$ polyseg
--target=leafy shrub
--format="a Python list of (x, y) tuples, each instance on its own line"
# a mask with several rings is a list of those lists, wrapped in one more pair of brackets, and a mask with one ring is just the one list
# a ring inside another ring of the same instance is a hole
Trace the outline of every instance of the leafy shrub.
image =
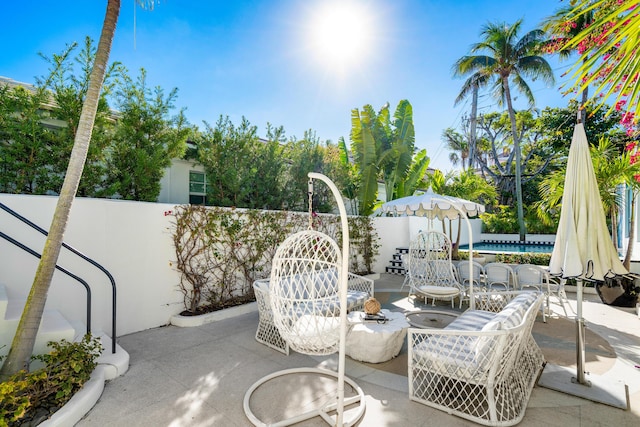
[[(176, 207), (175, 221), (172, 230), (176, 259), (176, 267), (181, 273), (179, 288), (183, 295), (185, 315), (196, 314), (225, 306), (229, 302), (253, 296), (252, 284), (257, 279), (268, 277), (271, 269), (271, 261), (279, 244), (289, 235), (307, 228), (309, 224), (309, 215), (305, 213), (284, 211), (246, 210), (189, 205)], [(372, 265), (379, 252), (379, 239), (370, 217), (348, 217), (350, 240), (349, 271), (359, 274), (366, 274), (372, 272)], [(313, 228), (335, 239), (339, 245), (342, 240), (339, 216), (327, 214), (312, 215)]]
[(548, 266), (551, 258), (551, 254), (547, 253), (540, 253), (528, 252), (526, 253), (500, 253), (496, 254), (496, 261), (511, 264), (531, 264)]
[[(517, 217), (517, 211), (515, 207), (503, 205), (494, 208), (494, 212), (488, 212), (481, 215), (483, 223), (483, 233), (508, 234), (519, 233), (519, 229)], [(525, 211), (525, 222), (528, 233), (535, 234), (554, 234), (557, 229), (557, 222), (551, 225), (545, 225), (537, 216), (535, 209), (528, 207)]]
[[(464, 250), (460, 250), (458, 253), (458, 257), (457, 260), (468, 260), (469, 258), (469, 251)], [(473, 255), (474, 259), (482, 256), (481, 255), (479, 252), (473, 251)]]
[(52, 408), (58, 408), (65, 404), (84, 384), (90, 377), (97, 364), (96, 360), (103, 351), (99, 339), (87, 334), (81, 342), (71, 343), (65, 340), (58, 342), (50, 342), (49, 346), (53, 349), (50, 353), (32, 357), (43, 363), (45, 367), (29, 372), (22, 370), (10, 377), (7, 381), (0, 383), (0, 427), (18, 425), (41, 407)]
[(495, 207), (493, 212), (487, 212), (481, 215), (481, 217), (483, 224), (483, 232), (485, 233), (506, 234), (518, 232), (517, 213), (513, 207), (502, 205)]

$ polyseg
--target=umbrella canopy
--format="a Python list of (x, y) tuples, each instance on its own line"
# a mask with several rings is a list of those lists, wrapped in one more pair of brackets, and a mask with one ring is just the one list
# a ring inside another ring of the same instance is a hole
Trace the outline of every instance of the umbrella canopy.
[(577, 370), (576, 383), (590, 386), (590, 382), (585, 379), (584, 362), (584, 320), (582, 316), (582, 283), (585, 278), (601, 281), (607, 276), (629, 274), (621, 262), (609, 234), (584, 127), (583, 123), (578, 123), (575, 127), (568, 158), (560, 219), (549, 267), (550, 274), (568, 278), (575, 278), (577, 287), (576, 347), (577, 361)]
[[(466, 223), (469, 237), (469, 271), (473, 271), (473, 247), (472, 230), (469, 218), (471, 216), (476, 216), (484, 212), (484, 205), (469, 201), (464, 199), (436, 194), (429, 190), (425, 193), (418, 195), (410, 196), (390, 201), (383, 204), (380, 209), (383, 214), (387, 213), (396, 216), (424, 216), (431, 219), (435, 218), (442, 219), (446, 218), (453, 220), (460, 218), (464, 218)], [(473, 280), (469, 285), (469, 291), (470, 307), (475, 309), (475, 301), (473, 295)]]
[(560, 275), (564, 278), (577, 278), (603, 281), (605, 275), (618, 274), (628, 274), (621, 261), (610, 237), (594, 171), (583, 123), (579, 123), (575, 127), (568, 158), (560, 219), (556, 239), (549, 266), (549, 272), (553, 275)]
[(409, 196), (387, 202), (381, 206), (381, 212), (399, 216), (404, 215), (423, 216), (441, 219), (447, 218), (451, 220), (457, 219), (461, 212), (468, 217), (476, 216), (485, 211), (484, 205), (469, 201), (464, 199), (436, 194), (429, 190), (428, 192), (418, 195)]

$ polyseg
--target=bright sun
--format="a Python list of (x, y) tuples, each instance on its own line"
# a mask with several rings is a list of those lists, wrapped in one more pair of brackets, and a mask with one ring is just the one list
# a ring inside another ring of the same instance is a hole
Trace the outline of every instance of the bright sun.
[(322, 7), (314, 13), (314, 19), (311, 25), (311, 40), (314, 50), (319, 56), (319, 60), (332, 67), (347, 68), (357, 61), (362, 61), (369, 50), (369, 44), (371, 40), (370, 15), (362, 5), (353, 1), (338, 1), (324, 2)]

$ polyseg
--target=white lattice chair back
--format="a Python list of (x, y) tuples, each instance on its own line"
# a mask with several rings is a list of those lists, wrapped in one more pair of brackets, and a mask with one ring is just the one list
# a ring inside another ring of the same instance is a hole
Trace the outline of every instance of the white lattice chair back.
[(451, 256), (451, 242), (445, 234), (433, 231), (420, 233), (410, 244), (409, 253), (410, 262), (413, 278), (419, 282), (444, 285), (454, 279), (452, 271)]
[(340, 309), (339, 302), (341, 262), (341, 252), (335, 241), (327, 235), (314, 230), (306, 230), (291, 235), (278, 247), (273, 261), (270, 282), (270, 298), (275, 324), (284, 340), (296, 351), (303, 354), (322, 355), (338, 352), (340, 337)]
[(473, 261), (471, 269), (468, 261), (460, 261), (457, 267), (460, 280), (463, 285), (467, 286), (473, 281), (473, 286), (484, 286), (484, 280), (485, 270), (481, 263)]

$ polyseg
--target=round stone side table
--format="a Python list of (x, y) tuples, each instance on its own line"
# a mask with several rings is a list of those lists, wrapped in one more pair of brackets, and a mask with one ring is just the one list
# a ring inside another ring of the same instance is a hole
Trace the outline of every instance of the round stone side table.
[(379, 363), (387, 361), (398, 355), (401, 349), (405, 339), (409, 325), (403, 313), (394, 312), (384, 309), (380, 311), (388, 319), (386, 323), (379, 323), (375, 321), (364, 321), (364, 313), (360, 311), (356, 311), (349, 313), (348, 318), (350, 329), (347, 335), (346, 342), (346, 354), (350, 357), (355, 360), (371, 363)]

